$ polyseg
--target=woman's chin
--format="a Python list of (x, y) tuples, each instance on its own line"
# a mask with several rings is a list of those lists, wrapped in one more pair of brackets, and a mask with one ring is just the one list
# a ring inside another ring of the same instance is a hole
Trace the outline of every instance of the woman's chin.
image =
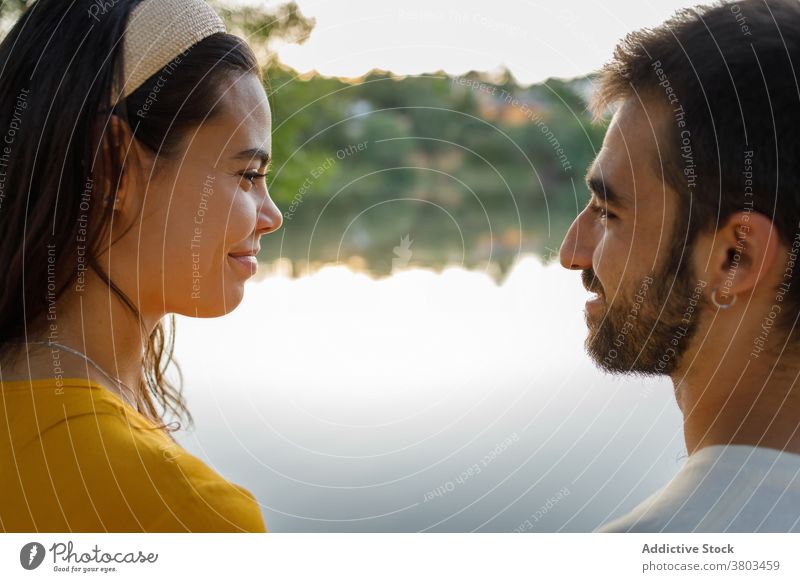
[(224, 316), (236, 309), (241, 303), (244, 297), (244, 283), (226, 283), (224, 297), (216, 297), (210, 298), (195, 297), (194, 300), (182, 306), (180, 310), (175, 310), (175, 312), (188, 317), (205, 318), (211, 318)]

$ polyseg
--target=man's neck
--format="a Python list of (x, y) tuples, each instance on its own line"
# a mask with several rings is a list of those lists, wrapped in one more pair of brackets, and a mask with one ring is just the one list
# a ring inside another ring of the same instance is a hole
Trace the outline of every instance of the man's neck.
[[(745, 346), (729, 345), (719, 341), (718, 354), (702, 354), (686, 364), (690, 370), (677, 372), (672, 376), (676, 399), (684, 417), (684, 435), (689, 455), (706, 446), (721, 444), (743, 444), (777, 449), (800, 454), (800, 392), (797, 387), (800, 358), (797, 354), (786, 352), (778, 358), (763, 352), (757, 357), (751, 357)], [(713, 347), (705, 351), (715, 351)]]

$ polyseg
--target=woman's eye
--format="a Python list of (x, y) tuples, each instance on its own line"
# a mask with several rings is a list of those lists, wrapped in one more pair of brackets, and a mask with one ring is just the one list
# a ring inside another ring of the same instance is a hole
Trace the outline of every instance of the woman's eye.
[(264, 179), (269, 174), (265, 173), (261, 173), (253, 171), (245, 172), (239, 174), (244, 178), (251, 184), (255, 184), (255, 180)]

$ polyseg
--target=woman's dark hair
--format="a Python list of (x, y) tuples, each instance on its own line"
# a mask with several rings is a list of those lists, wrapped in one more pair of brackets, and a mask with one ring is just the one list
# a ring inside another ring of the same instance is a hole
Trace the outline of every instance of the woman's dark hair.
[[(108, 234), (114, 205), (101, 203), (105, 197), (115, 197), (124, 162), (120, 137), (109, 120), (112, 114), (127, 122), (133, 137), (155, 154), (157, 165), (169, 161), (178, 151), (188, 131), (218, 113), (219, 98), (230, 75), (251, 72), (262, 78), (257, 60), (243, 39), (221, 32), (205, 38), (154, 75), (123, 100), (110, 107), (116, 70), (122, 73), (122, 38), (130, 12), (142, 0), (122, 0), (99, 4), (94, 0), (38, 0), (32, 2), (0, 45), (0, 243), (0, 264), (4, 270), (0, 310), (0, 359), (11, 362), (23, 349), (18, 342), (45, 334), (58, 299), (76, 280), (81, 269), (92, 269), (140, 320), (135, 304), (113, 283), (96, 258), (113, 241)], [(143, 412), (166, 429), (161, 416), (168, 411), (193, 423), (179, 386), (174, 386), (164, 375), (173, 357), (175, 321), (171, 315), (169, 333), (162, 320), (147, 337), (142, 384), (138, 386)], [(152, 99), (152, 89), (161, 80), (157, 99)]]

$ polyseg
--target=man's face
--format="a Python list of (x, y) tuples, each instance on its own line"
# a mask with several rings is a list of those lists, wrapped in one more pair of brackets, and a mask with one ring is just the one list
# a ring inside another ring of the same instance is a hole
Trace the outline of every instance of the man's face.
[(633, 372), (648, 375), (670, 374), (674, 371), (697, 326), (697, 317), (703, 306), (702, 288), (689, 272), (689, 252), (684, 253), (682, 228), (673, 236), (678, 208), (678, 196), (659, 176), (658, 161), (675, 153), (660, 151), (656, 137), (671, 129), (667, 124), (674, 122), (669, 112), (640, 102), (636, 97), (626, 100), (611, 121), (600, 152), (586, 175), (591, 197), (588, 205), (573, 222), (562, 244), (560, 258), (563, 267), (582, 270), (583, 285), (597, 295), (586, 303), (586, 319), (589, 332), (586, 342), (587, 350), (599, 366), (611, 372)]

